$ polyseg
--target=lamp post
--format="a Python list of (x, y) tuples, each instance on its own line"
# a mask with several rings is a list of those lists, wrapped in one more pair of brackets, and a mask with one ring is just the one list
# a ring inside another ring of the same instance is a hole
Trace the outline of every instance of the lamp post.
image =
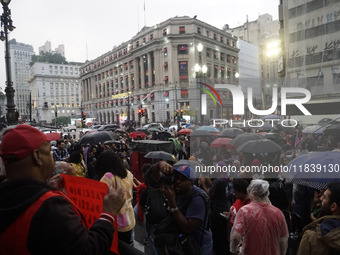
[(12, 32), (15, 28), (12, 23), (11, 12), (8, 6), (11, 0), (0, 0), (3, 7), (3, 12), (1, 16), (1, 23), (0, 40), (5, 42), (5, 57), (6, 77), (7, 81), (6, 82), (6, 87), (5, 92), (7, 100), (7, 112), (6, 116), (8, 124), (12, 125), (17, 123), (19, 114), (15, 111), (14, 96), (14, 91), (13, 84), (11, 76), (10, 57), (9, 47), (8, 40), (8, 30)]
[[(194, 65), (194, 70), (196, 74), (196, 81), (199, 80), (204, 83), (205, 75), (207, 71), (207, 67), (206, 65), (202, 65), (202, 56), (203, 46), (200, 42), (197, 46), (198, 56), (198, 63)], [(202, 112), (202, 93), (200, 89), (199, 94), (200, 112), (200, 122), (202, 126), (204, 121), (204, 116)]]

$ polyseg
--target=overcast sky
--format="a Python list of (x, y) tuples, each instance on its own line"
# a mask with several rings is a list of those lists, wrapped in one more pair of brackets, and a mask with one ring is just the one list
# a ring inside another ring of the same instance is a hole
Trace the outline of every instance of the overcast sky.
[[(144, 25), (146, 20), (146, 26), (151, 26), (162, 22), (171, 17), (180, 16), (187, 16), (192, 17), (196, 14), (198, 19), (221, 29), (225, 23), (232, 27), (245, 24), (247, 15), (249, 21), (256, 20), (260, 14), (270, 13), (275, 21), (278, 17), (278, 8), (279, 0), (145, 0), (145, 12), (144, 8), (144, 0), (126, 0), (122, 1), (116, 0), (60, 0), (56, 1), (48, 0), (12, 0), (9, 6), (12, 12), (12, 20), (16, 28), (10, 35), (10, 39), (14, 38), (19, 42), (32, 45), (36, 54), (38, 53), (38, 47), (43, 45), (48, 39), (52, 44), (52, 50), (60, 44), (65, 44), (65, 54), (67, 61), (83, 62), (87, 59), (91, 60), (111, 50), (114, 45), (119, 45), (134, 36)], [(4, 88), (5, 77), (4, 56), (4, 43), (0, 42), (0, 87)]]

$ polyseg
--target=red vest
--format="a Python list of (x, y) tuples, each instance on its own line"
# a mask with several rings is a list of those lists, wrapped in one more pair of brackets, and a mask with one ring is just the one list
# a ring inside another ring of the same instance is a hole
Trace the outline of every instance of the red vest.
[(63, 197), (68, 200), (71, 204), (75, 213), (80, 217), (83, 225), (87, 227), (87, 223), (81, 213), (77, 207), (66, 195), (59, 191), (48, 191), (39, 198), (7, 228), (0, 236), (0, 254), (16, 255), (26, 255), (30, 254), (30, 253), (27, 247), (27, 241), (30, 228), (30, 224), (33, 217), (38, 210), (44, 202), (48, 199), (52, 197), (59, 196)]

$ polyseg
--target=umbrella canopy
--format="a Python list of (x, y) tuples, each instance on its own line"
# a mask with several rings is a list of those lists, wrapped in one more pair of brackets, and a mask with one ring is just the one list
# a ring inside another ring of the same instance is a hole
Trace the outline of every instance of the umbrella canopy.
[(327, 135), (331, 135), (340, 136), (340, 124), (330, 124), (324, 131), (324, 135), (329, 136)]
[(219, 133), (219, 132), (215, 127), (211, 126), (202, 126), (196, 129), (197, 130), (206, 130), (212, 133)]
[(188, 129), (184, 128), (186, 129), (180, 129), (182, 130), (178, 131), (178, 134), (185, 135), (191, 134), (190, 133), (194, 130)]
[(155, 127), (151, 127), (151, 128), (146, 129), (151, 132), (160, 132), (161, 130)]
[(293, 177), (292, 182), (298, 184), (317, 189), (327, 189), (327, 183), (335, 181), (340, 181), (339, 173), (340, 163), (340, 151), (323, 151), (321, 152), (310, 152), (299, 156), (293, 160), (287, 165), (287, 169), (289, 169), (291, 174)]
[(241, 152), (252, 153), (271, 153), (280, 152), (282, 148), (276, 143), (271, 140), (267, 139), (260, 139), (258, 140), (251, 140), (246, 142), (237, 148), (237, 151)]
[(257, 134), (251, 133), (243, 133), (238, 135), (234, 138), (233, 139), (230, 143), (232, 145), (238, 147), (249, 141), (254, 140), (266, 139), (262, 136)]
[(194, 137), (201, 137), (212, 136), (212, 133), (210, 131), (206, 130), (195, 130), (189, 134), (191, 135), (189, 136)]
[(182, 146), (180, 142), (175, 138), (169, 138), (168, 140), (173, 142), (174, 145), (176, 150), (178, 151), (182, 151)]
[(98, 131), (96, 132), (88, 133), (81, 137), (79, 141), (79, 144), (97, 144), (102, 143), (109, 140), (114, 140), (118, 139), (118, 137), (116, 133), (109, 131)]
[(193, 130), (196, 130), (199, 126), (191, 124), (191, 125), (186, 128)]
[(283, 143), (283, 138), (280, 134), (276, 133), (268, 133), (265, 132), (261, 133), (257, 133), (259, 134), (263, 136), (264, 136), (264, 138), (271, 140), (275, 142), (280, 145)]
[(177, 161), (176, 157), (172, 154), (162, 151), (153, 151), (148, 153), (143, 157), (147, 158), (158, 159), (163, 160), (176, 162)]
[(222, 148), (222, 146), (224, 146), (228, 149), (235, 149), (237, 148), (229, 143), (233, 140), (231, 138), (227, 138), (221, 137), (216, 139), (211, 143), (210, 147), (218, 148)]
[(220, 137), (233, 138), (240, 134), (242, 134), (245, 132), (238, 128), (228, 128), (224, 130), (217, 136)]
[(264, 123), (261, 127), (257, 127), (257, 129), (265, 131), (277, 131), (278, 129), (277, 127), (272, 125), (273, 124), (268, 123)]
[(323, 133), (323, 132), (325, 129), (325, 128), (319, 125), (312, 125), (305, 127), (302, 131), (303, 133), (310, 134), (314, 133), (318, 134)]
[(136, 131), (145, 133), (147, 135), (151, 135), (150, 131), (146, 130), (148, 129), (143, 128), (139, 128), (134, 131)]
[(267, 115), (262, 117), (260, 118), (265, 120), (266, 119), (281, 119), (281, 117), (277, 115)]
[(139, 131), (135, 131), (129, 134), (129, 136), (133, 138), (142, 137), (142, 138), (148, 136), (143, 132)]

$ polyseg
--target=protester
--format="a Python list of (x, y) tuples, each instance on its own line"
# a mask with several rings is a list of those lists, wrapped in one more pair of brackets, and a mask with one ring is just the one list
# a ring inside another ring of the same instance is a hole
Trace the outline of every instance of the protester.
[(110, 150), (106, 150), (99, 154), (96, 162), (95, 173), (95, 179), (105, 183), (109, 186), (116, 188), (122, 189), (124, 192), (124, 198), (125, 202), (123, 206), (117, 215), (118, 231), (118, 239), (130, 245), (133, 245), (132, 235), (132, 231), (135, 225), (135, 220), (134, 213), (132, 205), (133, 192), (133, 176), (130, 171), (126, 170), (123, 165), (122, 161), (114, 151)]
[(298, 255), (325, 255), (340, 254), (340, 238), (339, 240), (340, 232), (340, 183), (329, 183), (326, 190), (323, 194), (321, 199), (322, 201), (322, 205), (321, 210), (326, 216), (320, 218), (311, 223), (304, 228), (302, 237), (297, 254)]
[(223, 212), (226, 216), (230, 218), (230, 227), (233, 227), (234, 222), (237, 214), (240, 208), (245, 205), (250, 203), (249, 194), (247, 193), (247, 189), (249, 185), (249, 182), (245, 179), (234, 179), (233, 184), (234, 196), (235, 194), (236, 199), (235, 203), (230, 207), (230, 211), (228, 212)]
[(53, 155), (54, 161), (65, 161), (69, 156), (68, 150), (65, 148), (65, 144), (63, 140), (58, 140), (57, 143), (57, 149), (55, 150), (53, 150)]
[(74, 176), (76, 176), (76, 170), (72, 163), (70, 163), (63, 161), (56, 161), (55, 164), (55, 169), (53, 173), (53, 175), (62, 174), (66, 174)]
[(72, 163), (76, 170), (76, 176), (81, 177), (85, 177), (86, 175), (87, 169), (85, 163), (83, 159), (83, 155), (81, 151), (76, 149), (72, 151), (69, 157), (68, 163)]
[[(229, 241), (225, 240), (229, 240), (230, 226), (229, 221), (227, 217), (223, 216), (223, 212), (229, 212), (230, 207), (231, 205), (229, 193), (229, 185), (230, 181), (226, 173), (219, 173), (219, 178), (214, 179), (210, 191), (210, 215), (211, 229), (213, 241), (213, 249), (215, 254), (224, 255), (230, 254), (229, 250)], [(216, 164), (221, 167), (228, 165), (224, 161), (221, 161)]]
[[(212, 238), (210, 229), (207, 225), (208, 221), (208, 205), (203, 197), (208, 197), (205, 192), (193, 184), (194, 178), (194, 171), (188, 166), (181, 166), (178, 168), (173, 169), (171, 165), (167, 164), (164, 160), (152, 166), (153, 167), (146, 174), (146, 178), (151, 177), (147, 182), (148, 187), (154, 187), (162, 184), (161, 175), (167, 175), (174, 176), (174, 183), (163, 183), (162, 187), (169, 203), (174, 221), (171, 225), (171, 227), (177, 227), (181, 234), (185, 234), (190, 236), (194, 239), (196, 244), (200, 247), (202, 255), (209, 255), (212, 251)], [(170, 226), (168, 226), (163, 233), (156, 234), (155, 243), (158, 248), (159, 254), (163, 254), (165, 247), (170, 252), (171, 247), (169, 246), (171, 241), (168, 235), (170, 231)]]
[(230, 236), (230, 250), (232, 254), (236, 254), (240, 253), (246, 255), (271, 255), (276, 254), (285, 255), (287, 250), (289, 233), (284, 215), (279, 209), (271, 205), (268, 198), (269, 192), (269, 182), (262, 180), (252, 180), (247, 190), (251, 201), (251, 203), (240, 208), (238, 212)]
[(0, 240), (1, 254), (19, 255), (26, 254), (108, 254), (112, 242), (114, 229), (113, 224), (114, 218), (124, 203), (123, 194), (121, 190), (110, 189), (103, 202), (103, 211), (99, 219), (95, 221), (89, 230), (83, 215), (74, 203), (60, 191), (55, 190), (46, 184), (54, 169), (54, 163), (51, 151), (50, 141), (59, 139), (59, 134), (55, 133), (45, 134), (33, 127), (26, 125), (20, 125), (7, 131), (3, 136), (0, 154), (3, 159), (7, 176), (1, 176), (0, 181)]

